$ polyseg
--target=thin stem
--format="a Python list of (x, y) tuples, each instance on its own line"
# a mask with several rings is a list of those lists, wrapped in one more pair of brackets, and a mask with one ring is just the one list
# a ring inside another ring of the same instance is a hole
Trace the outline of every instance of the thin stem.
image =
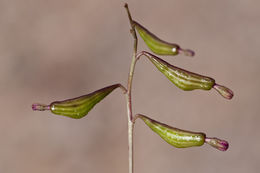
[(131, 30), (130, 31), (134, 39), (134, 47), (133, 51), (132, 60), (129, 73), (128, 75), (127, 92), (126, 98), (127, 104), (128, 122), (128, 142), (129, 160), (129, 173), (133, 173), (133, 132), (134, 124), (132, 120), (133, 119), (132, 110), (132, 102), (131, 95), (132, 87), (132, 83), (134, 72), (136, 61), (137, 47), (137, 43), (138, 43), (133, 21), (127, 3), (125, 3), (125, 6), (124, 6), (127, 12), (129, 20), (131, 26)]

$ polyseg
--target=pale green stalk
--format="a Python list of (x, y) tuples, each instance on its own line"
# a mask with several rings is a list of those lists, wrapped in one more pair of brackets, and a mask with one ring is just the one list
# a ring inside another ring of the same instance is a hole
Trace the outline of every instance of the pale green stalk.
[(138, 42), (134, 25), (129, 9), (127, 4), (126, 2), (125, 6), (129, 19), (131, 27), (131, 29), (130, 31), (134, 39), (134, 47), (133, 51), (132, 60), (128, 77), (127, 90), (126, 98), (127, 104), (128, 122), (128, 143), (129, 161), (129, 173), (133, 173), (133, 151), (133, 131), (134, 125), (132, 109), (132, 102), (131, 95), (132, 87), (132, 83), (134, 72), (136, 61), (137, 48), (137, 44)]

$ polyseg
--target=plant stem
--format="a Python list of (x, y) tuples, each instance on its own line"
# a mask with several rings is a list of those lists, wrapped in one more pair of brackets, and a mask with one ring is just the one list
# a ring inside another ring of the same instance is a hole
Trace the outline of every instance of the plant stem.
[(131, 95), (132, 87), (132, 83), (134, 72), (136, 62), (137, 46), (137, 42), (138, 44), (136, 33), (132, 19), (127, 3), (126, 2), (124, 7), (125, 7), (127, 12), (131, 27), (131, 29), (130, 31), (134, 39), (134, 47), (133, 51), (132, 60), (129, 73), (128, 75), (127, 92), (126, 98), (127, 104), (128, 122), (128, 143), (129, 161), (129, 173), (133, 173), (133, 132), (134, 126), (132, 110), (132, 102)]

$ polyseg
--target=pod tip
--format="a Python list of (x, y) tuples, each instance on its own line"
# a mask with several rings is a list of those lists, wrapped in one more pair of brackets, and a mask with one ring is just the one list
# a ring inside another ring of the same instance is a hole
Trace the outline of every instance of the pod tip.
[(32, 104), (32, 110), (35, 111), (41, 111), (50, 110), (50, 105), (41, 104), (37, 103), (33, 103), (35, 104)]
[(232, 99), (234, 95), (233, 91), (228, 88), (224, 86), (218, 85), (220, 84), (216, 84), (212, 87), (216, 90), (217, 90), (217, 92), (225, 98), (230, 100), (231, 99)]
[(186, 56), (190, 56), (191, 57), (195, 56), (195, 52), (193, 50), (187, 49), (183, 49), (179, 48), (179, 53), (185, 55)]
[(215, 138), (206, 137), (205, 142), (215, 148), (221, 151), (226, 151), (229, 147), (229, 143), (226, 141), (221, 139)]

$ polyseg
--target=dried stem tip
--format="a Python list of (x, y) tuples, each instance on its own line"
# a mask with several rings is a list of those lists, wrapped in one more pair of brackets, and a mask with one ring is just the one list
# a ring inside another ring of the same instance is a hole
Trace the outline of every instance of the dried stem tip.
[(183, 55), (192, 57), (196, 54), (195, 53), (193, 50), (187, 49), (183, 49), (179, 48), (178, 52), (179, 50), (179, 54), (183, 54)]
[(32, 109), (35, 111), (41, 111), (50, 110), (50, 105), (41, 104), (35, 103), (36, 104), (32, 104)]
[(215, 148), (221, 151), (226, 151), (229, 147), (229, 143), (227, 141), (216, 138), (214, 138), (206, 137), (205, 142)]
[(217, 90), (217, 92), (225, 98), (228, 99), (232, 99), (233, 95), (234, 95), (232, 91), (233, 90), (231, 90), (228, 88), (227, 87), (216, 84), (212, 87), (216, 90)]

